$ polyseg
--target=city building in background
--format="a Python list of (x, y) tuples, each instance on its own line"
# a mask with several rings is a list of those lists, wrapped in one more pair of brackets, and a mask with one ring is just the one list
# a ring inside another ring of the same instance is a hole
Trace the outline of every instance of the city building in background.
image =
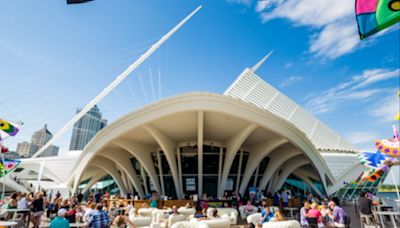
[[(51, 139), (53, 135), (52, 134), (48, 129), (46, 123), (43, 128), (35, 132), (34, 133), (31, 138), (31, 142), (30, 143), (25, 141), (18, 143), (16, 150), (17, 153), (22, 157), (30, 157), (35, 153)], [(52, 145), (42, 153), (39, 157), (57, 156), (59, 151), (59, 147)]]
[[(86, 145), (96, 134), (98, 132), (102, 129), (107, 125), (107, 120), (102, 119), (102, 114), (96, 104), (91, 110), (76, 123), (74, 124), (69, 150), (82, 150)], [(82, 110), (78, 109), (76, 113), (78, 113)]]

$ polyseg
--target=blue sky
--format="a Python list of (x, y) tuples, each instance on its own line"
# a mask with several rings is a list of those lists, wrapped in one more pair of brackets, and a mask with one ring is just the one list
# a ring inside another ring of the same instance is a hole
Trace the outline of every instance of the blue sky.
[[(203, 9), (196, 15), (159, 50), (112, 93), (98, 105), (106, 118), (111, 121), (138, 107), (164, 97), (192, 91), (206, 91), (222, 93), (245, 67), (251, 66), (269, 51), (274, 50), (273, 55), (258, 72), (260, 76), (312, 112), (335, 130), (363, 149), (369, 150), (373, 148), (372, 139), (392, 137), (391, 125), (398, 124), (392, 120), (399, 108), (396, 92), (399, 88), (399, 24), (364, 41), (359, 41), (354, 16), (354, 1), (346, 0), (286, 0), (252, 1), (248, 0), (178, 1), (131, 1), (127, 0), (113, 1), (98, 0), (82, 5), (66, 5), (65, 0), (39, 1), (2, 0), (0, 5), (0, 75), (3, 91), (0, 101), (1, 117), (10, 120), (22, 120), (25, 124), (18, 137), (7, 140), (12, 150), (20, 140), (29, 140), (32, 133), (47, 123), (51, 132), (55, 132), (75, 114), (75, 109), (86, 104), (153, 43), (196, 7), (203, 4)], [(70, 131), (58, 143), (63, 149), (68, 146)]]

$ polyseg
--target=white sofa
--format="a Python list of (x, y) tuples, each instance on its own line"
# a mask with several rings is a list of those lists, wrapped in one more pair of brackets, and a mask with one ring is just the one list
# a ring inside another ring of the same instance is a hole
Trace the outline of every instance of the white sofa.
[(197, 209), (193, 208), (180, 207), (178, 210), (179, 213), (184, 215), (187, 220), (189, 217), (193, 217), (195, 215), (196, 211), (196, 210)]
[(158, 209), (154, 208), (141, 208), (136, 212), (138, 212), (138, 216), (141, 217), (148, 217), (152, 218), (153, 216), (153, 211)]
[(224, 219), (220, 218), (222, 219), (204, 220), (198, 221), (195, 219), (190, 220), (192, 221), (186, 221), (178, 222), (172, 225), (170, 228), (229, 228), (230, 226), (230, 222), (228, 219)]
[(247, 218), (246, 219), (248, 224), (252, 223), (253, 224), (255, 225), (253, 226), (257, 226), (257, 225), (261, 220), (261, 213), (257, 213), (247, 216)]
[(286, 221), (272, 222), (267, 222), (263, 224), (262, 228), (301, 228), (301, 224), (296, 220), (290, 220)]
[(236, 209), (232, 208), (214, 208), (217, 209), (218, 215), (223, 218), (229, 219), (231, 225), (232, 224), (237, 224), (238, 211)]
[[(246, 216), (245, 209), (246, 205), (243, 205), (239, 207), (239, 211), (242, 219), (244, 219), (248, 216)], [(253, 214), (258, 212), (258, 208), (256, 206), (252, 206), (252, 210), (251, 210), (250, 214)]]
[(137, 217), (139, 216), (133, 217), (129, 216), (130, 221), (137, 227), (146, 227), (150, 226), (150, 225), (152, 222), (152, 218), (150, 217)]
[[(262, 228), (301, 228), (301, 226), (299, 222), (295, 220), (287, 220), (289, 221), (271, 222), (267, 222), (263, 224)], [(247, 223), (251, 223), (257, 226), (261, 220), (261, 213), (257, 213), (255, 214), (250, 215), (245, 219), (247, 219)]]

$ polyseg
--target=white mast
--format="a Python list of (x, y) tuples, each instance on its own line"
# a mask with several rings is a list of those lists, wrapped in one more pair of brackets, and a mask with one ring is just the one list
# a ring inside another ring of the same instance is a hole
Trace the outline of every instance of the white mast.
[(123, 72), (117, 76), (115, 80), (108, 86), (97, 96), (92, 100), (77, 114), (65, 125), (57, 132), (51, 140), (50, 140), (33, 155), (32, 158), (36, 157), (42, 153), (52, 144), (57, 140), (71, 127), (80, 119), (95, 105), (99, 102), (107, 95), (117, 86), (133, 71), (138, 67), (149, 57), (165, 42), (178, 30), (195, 14), (202, 8), (199, 6), (186, 17), (178, 24), (158, 41), (154, 44), (142, 55)]

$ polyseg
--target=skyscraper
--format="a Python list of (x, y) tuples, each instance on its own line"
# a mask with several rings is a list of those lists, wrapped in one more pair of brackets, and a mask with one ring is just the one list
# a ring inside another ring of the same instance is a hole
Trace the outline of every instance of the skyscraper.
[[(25, 141), (18, 143), (16, 151), (18, 153), (22, 156), (25, 157), (30, 157), (35, 153), (43, 146), (52, 138), (52, 134), (47, 128), (47, 124), (45, 124), (43, 128), (35, 132), (34, 133), (31, 138), (31, 142), (29, 143)], [(44, 151), (39, 157), (57, 156), (58, 155), (59, 147), (52, 145)]]
[[(82, 150), (86, 145), (96, 134), (99, 131), (107, 125), (107, 120), (102, 119), (102, 114), (96, 104), (92, 109), (77, 122), (74, 124), (72, 134), (70, 145), (70, 150)], [(81, 112), (79, 108), (76, 113)]]

